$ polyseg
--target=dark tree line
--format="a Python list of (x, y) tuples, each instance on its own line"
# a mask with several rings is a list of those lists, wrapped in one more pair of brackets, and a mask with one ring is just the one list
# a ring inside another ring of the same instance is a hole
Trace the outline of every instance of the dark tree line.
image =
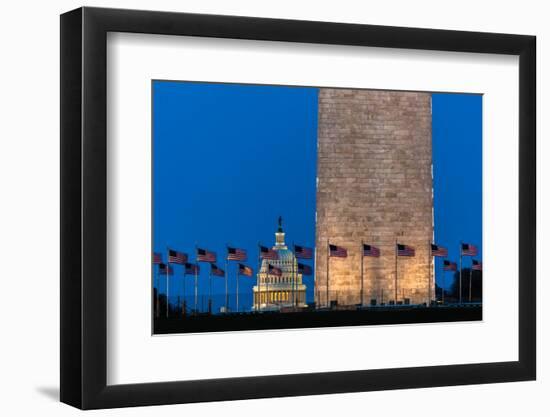
[[(470, 292), (470, 271), (471, 273), (471, 296), (472, 302), (482, 302), (482, 271), (472, 270), (469, 268), (462, 268), (462, 302), (469, 302)], [(460, 275), (459, 271), (456, 271), (453, 276), (451, 285), (449, 289), (445, 290), (445, 302), (456, 302), (460, 299), (459, 295), (460, 281)], [(436, 284), (436, 293), (439, 300), (441, 299), (441, 287)]]

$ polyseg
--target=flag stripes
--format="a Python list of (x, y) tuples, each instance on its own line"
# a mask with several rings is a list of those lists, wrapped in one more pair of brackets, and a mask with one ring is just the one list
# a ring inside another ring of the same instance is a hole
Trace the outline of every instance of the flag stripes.
[(332, 257), (339, 257), (343, 258), (347, 257), (347, 250), (343, 247), (331, 244), (329, 244), (329, 256)]
[(200, 262), (208, 262), (212, 263), (216, 262), (216, 255), (214, 252), (206, 250), (207, 249), (197, 248), (197, 261)]
[(373, 246), (368, 244), (363, 244), (363, 256), (376, 257), (380, 257), (380, 252), (379, 248)]
[(295, 256), (296, 258), (305, 259), (312, 259), (313, 255), (313, 249), (311, 248), (306, 247), (298, 245), (294, 245), (294, 250)]
[(298, 263), (298, 273), (302, 274), (303, 275), (312, 275), (313, 272), (311, 267), (309, 265), (301, 264), (303, 263)]
[(181, 265), (187, 262), (188, 261), (188, 257), (186, 253), (175, 251), (177, 250), (168, 249), (168, 263), (180, 264)]
[(476, 260), (472, 260), (472, 265), (471, 269), (474, 270), (478, 271), (482, 271), (482, 264), (481, 262)]
[(159, 271), (161, 274), (170, 275), (170, 276), (173, 275), (173, 269), (169, 264), (161, 263), (159, 265)]
[(461, 246), (461, 255), (464, 256), (476, 256), (477, 254), (477, 247), (474, 245), (466, 243), (462, 243)]
[(247, 254), (245, 250), (237, 248), (231, 247), (227, 247), (227, 258), (225, 258), (229, 261), (246, 261), (247, 259)]
[(457, 266), (456, 262), (452, 262), (448, 260), (444, 260), (443, 265), (443, 270), (446, 271), (455, 271), (457, 270)]
[(225, 271), (213, 263), (210, 264), (211, 268), (211, 274), (215, 276), (224, 277), (225, 277)]
[(277, 252), (274, 250), (270, 248), (263, 246), (260, 245), (260, 258), (263, 259), (274, 260), (278, 260), (279, 257)]
[(431, 256), (440, 257), (444, 257), (448, 256), (448, 250), (445, 248), (441, 246), (435, 244), (431, 244)]
[(238, 274), (241, 275), (251, 277), (253, 276), (253, 269), (250, 267), (246, 265), (238, 263), (239, 270), (238, 268)]
[(152, 258), (153, 264), (158, 264), (162, 263), (162, 256), (161, 254), (157, 252), (153, 252), (153, 260)]
[(271, 275), (282, 276), (282, 271), (281, 269), (274, 266), (270, 264), (268, 266), (268, 274)]
[(415, 255), (415, 250), (413, 247), (403, 244), (396, 243), (397, 256), (408, 257), (414, 257)]
[(185, 263), (184, 266), (184, 274), (196, 274), (200, 273), (200, 267), (198, 264), (190, 263)]

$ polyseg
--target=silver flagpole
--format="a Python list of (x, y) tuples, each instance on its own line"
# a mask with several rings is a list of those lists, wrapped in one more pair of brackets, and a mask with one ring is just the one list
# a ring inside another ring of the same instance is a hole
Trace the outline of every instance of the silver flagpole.
[(428, 280), (428, 299), (427, 306), (429, 307), (431, 303), (431, 283), (432, 279), (431, 274), (431, 265), (433, 257), (431, 251), (431, 241), (429, 241), (428, 244), (428, 269), (429, 273)]
[(212, 264), (210, 264), (209, 275), (209, 292), (208, 309), (208, 313), (211, 314), (212, 314), (212, 281), (211, 274)]
[(294, 256), (293, 262), (292, 265), (292, 303), (295, 308), (297, 306), (296, 297), (296, 292), (295, 287), (297, 287), (296, 279), (295, 264), (297, 261), (295, 254), (295, 246), (293, 241), (292, 246), (292, 252)]
[(398, 273), (397, 275), (398, 269), (398, 259), (397, 238), (395, 241), (395, 248), (394, 246), (395, 254), (395, 278), (394, 293), (395, 293), (394, 297), (394, 301), (395, 305), (397, 304), (398, 292)]
[(445, 276), (445, 271), (443, 268), (442, 275), (443, 280), (442, 291), (442, 303), (444, 306), (445, 302), (445, 287), (446, 283)]
[(460, 259), (459, 278), (459, 304), (462, 304), (462, 243), (461, 241), (460, 248)]
[(195, 314), (197, 314), (198, 310), (198, 262), (195, 262), (195, 280), (194, 284), (195, 288), (194, 289), (194, 298), (195, 298), (194, 302), (194, 306)]
[(236, 308), (237, 314), (239, 311), (239, 272), (237, 269), (236, 276)]
[(157, 269), (155, 276), (156, 274), (156, 285), (157, 289), (156, 294), (156, 317), (159, 318), (160, 318), (160, 280), (158, 268)]
[(329, 276), (330, 256), (330, 246), (329, 239), (327, 239), (327, 253), (326, 278), (326, 293), (327, 307), (330, 308), (329, 293)]
[(170, 265), (168, 262), (166, 265), (166, 318), (170, 317), (169, 316), (169, 275)]
[(225, 312), (227, 315), (228, 311), (228, 278), (227, 274), (228, 266), (228, 261), (226, 256), (225, 266), (225, 270), (224, 272), (225, 278)]
[(360, 298), (360, 302), (362, 308), (364, 305), (364, 243), (362, 239), (361, 242), (360, 252), (361, 266), (361, 283)]
[(472, 267), (470, 268), (469, 279), (469, 301), (471, 304), (472, 300)]
[(184, 317), (186, 312), (185, 297), (185, 262), (183, 265), (183, 295), (182, 293), (183, 302), (181, 310), (182, 310), (183, 315)]

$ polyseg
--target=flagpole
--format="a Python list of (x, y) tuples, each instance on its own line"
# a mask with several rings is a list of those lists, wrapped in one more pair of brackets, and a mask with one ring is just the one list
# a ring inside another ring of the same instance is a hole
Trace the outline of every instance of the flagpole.
[(195, 265), (195, 280), (194, 284), (195, 286), (194, 290), (195, 294), (194, 293), (195, 298), (194, 305), (195, 303), (195, 307), (194, 309), (196, 315), (198, 312), (198, 263), (196, 260)]
[(224, 274), (225, 282), (225, 312), (227, 315), (228, 311), (228, 278), (227, 274), (228, 268), (228, 262), (227, 257), (226, 255), (225, 266)]
[(431, 251), (431, 241), (429, 241), (428, 244), (428, 273), (429, 271), (428, 280), (428, 298), (427, 307), (429, 307), (431, 303), (431, 283), (432, 279), (431, 274), (432, 270), (431, 265), (432, 259), (433, 257)]
[(256, 296), (257, 308), (257, 312), (259, 312), (261, 307), (261, 277), (260, 273), (261, 263), (261, 250), (259, 242), (258, 244), (258, 256), (257, 281), (257, 292)]
[(462, 243), (461, 241), (460, 248), (460, 259), (459, 278), (459, 304), (462, 304)]
[(472, 300), (472, 267), (470, 268), (469, 279), (469, 301), (471, 304)]
[(182, 294), (183, 300), (183, 304), (182, 309), (184, 317), (186, 312), (185, 297), (185, 264), (184, 262), (183, 269), (183, 296)]
[(361, 263), (361, 281), (360, 302), (362, 308), (364, 304), (364, 244), (362, 239), (361, 241), (360, 253)]
[(166, 273), (166, 318), (170, 317), (169, 316), (169, 274), (170, 268), (169, 255), (169, 248), (167, 247), (167, 254)]
[(209, 294), (208, 309), (208, 313), (211, 314), (212, 314), (212, 278), (211, 276), (212, 264), (210, 264), (209, 275)]
[(237, 314), (239, 311), (239, 274), (237, 269), (236, 274), (236, 308)]
[(326, 278), (326, 293), (327, 307), (329, 307), (330, 309), (329, 292), (329, 276), (330, 256), (330, 246), (329, 239), (327, 239), (327, 260), (326, 271), (327, 269)]
[(296, 260), (295, 251), (295, 246), (293, 241), (292, 243), (292, 252), (294, 256), (293, 258), (292, 269), (292, 303), (295, 308), (296, 306), (296, 299), (295, 288), (296, 284), (295, 267)]
[(157, 289), (156, 294), (156, 317), (159, 318), (160, 318), (160, 285), (159, 271), (157, 267), (156, 278), (156, 285)]
[(442, 303), (444, 306), (445, 302), (445, 284), (446, 286), (445, 271), (443, 266), (443, 278), (442, 295)]
[(398, 284), (398, 274), (397, 276), (398, 268), (398, 254), (397, 243), (397, 239), (395, 239), (395, 248), (394, 246), (395, 254), (395, 283), (394, 287), (395, 296), (394, 301), (395, 305), (397, 304), (398, 290), (397, 286)]

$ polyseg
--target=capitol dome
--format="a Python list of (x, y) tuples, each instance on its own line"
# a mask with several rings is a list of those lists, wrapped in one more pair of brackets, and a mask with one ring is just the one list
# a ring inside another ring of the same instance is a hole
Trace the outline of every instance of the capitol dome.
[(302, 274), (298, 273), (298, 264), (295, 256), (292, 250), (287, 247), (285, 241), (285, 233), (282, 227), (282, 218), (279, 216), (279, 226), (275, 235), (275, 244), (271, 249), (277, 253), (277, 259), (263, 259), (257, 277), (257, 285), (253, 287), (254, 299), (253, 309), (258, 310), (277, 310), (283, 307), (305, 307), (306, 286), (302, 282)]

